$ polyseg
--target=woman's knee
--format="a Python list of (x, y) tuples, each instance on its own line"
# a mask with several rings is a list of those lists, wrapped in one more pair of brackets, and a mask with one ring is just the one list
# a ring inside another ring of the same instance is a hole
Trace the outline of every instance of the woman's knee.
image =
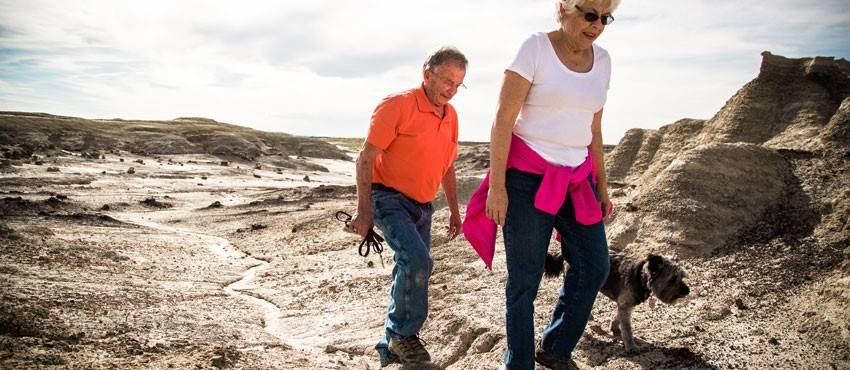
[(606, 253), (594, 256), (591, 264), (591, 268), (586, 269), (589, 275), (589, 280), (599, 288), (604, 285), (607, 279), (608, 275), (610, 271), (610, 259), (608, 254), (606, 250)]

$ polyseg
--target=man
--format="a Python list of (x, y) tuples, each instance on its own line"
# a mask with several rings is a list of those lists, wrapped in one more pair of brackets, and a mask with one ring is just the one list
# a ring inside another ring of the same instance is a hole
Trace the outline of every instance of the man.
[(382, 367), (394, 362), (417, 363), (430, 361), (430, 356), (419, 338), (419, 331), (426, 320), (428, 309), (428, 282), (433, 266), (430, 256), (430, 236), (433, 208), (431, 204), (441, 183), (451, 212), (448, 228), (449, 238), (454, 239), (462, 229), (457, 200), (455, 171), (452, 164), (457, 155), (458, 122), (455, 110), (448, 102), (463, 85), (467, 60), (461, 52), (451, 47), (443, 47), (432, 53), (423, 65), (423, 81), (420, 87), (392, 95), (384, 99), (374, 111), (367, 138), (356, 162), (356, 172), (358, 207), (357, 214), (349, 225), (349, 231), (365, 237), (374, 224), (382, 231), (385, 239), (395, 252), (392, 284), (384, 334), (376, 346)]

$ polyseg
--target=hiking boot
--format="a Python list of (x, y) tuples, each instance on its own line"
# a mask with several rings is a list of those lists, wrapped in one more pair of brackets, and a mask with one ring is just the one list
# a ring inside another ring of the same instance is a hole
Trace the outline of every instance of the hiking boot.
[(388, 349), (383, 350), (385, 351), (379, 351), (379, 355), (380, 365), (381, 368), (397, 363), (402, 363), (400, 358), (394, 353)]
[(535, 361), (540, 364), (547, 368), (557, 370), (578, 370), (580, 369), (575, 362), (571, 358), (569, 361), (565, 362), (556, 358), (550, 354), (545, 351), (539, 343), (535, 352)]
[(390, 351), (397, 355), (402, 363), (417, 363), (430, 362), (430, 355), (425, 348), (421, 340), (415, 335), (402, 339), (398, 339), (392, 338), (389, 343), (389, 347)]

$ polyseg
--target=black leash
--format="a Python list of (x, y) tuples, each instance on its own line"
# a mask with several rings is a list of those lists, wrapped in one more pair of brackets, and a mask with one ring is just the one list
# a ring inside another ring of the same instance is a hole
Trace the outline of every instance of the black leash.
[[(379, 255), (379, 259), (381, 260), (382, 268), (384, 268), (384, 262), (382, 257), (383, 247), (381, 243), (385, 241), (383, 237), (375, 232), (374, 228), (370, 228), (365, 238), (361, 242), (358, 249), (359, 255), (366, 257), (370, 254), (370, 249)], [(353, 217), (349, 214), (343, 211), (338, 211), (335, 215), (336, 219), (345, 223), (347, 228)]]

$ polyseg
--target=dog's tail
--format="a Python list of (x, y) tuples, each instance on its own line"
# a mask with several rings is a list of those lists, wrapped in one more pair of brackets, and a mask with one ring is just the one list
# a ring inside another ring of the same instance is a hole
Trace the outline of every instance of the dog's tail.
[(544, 267), (544, 275), (549, 278), (554, 278), (561, 274), (564, 270), (564, 266), (563, 259), (561, 255), (554, 255), (551, 253), (547, 253), (546, 259)]

